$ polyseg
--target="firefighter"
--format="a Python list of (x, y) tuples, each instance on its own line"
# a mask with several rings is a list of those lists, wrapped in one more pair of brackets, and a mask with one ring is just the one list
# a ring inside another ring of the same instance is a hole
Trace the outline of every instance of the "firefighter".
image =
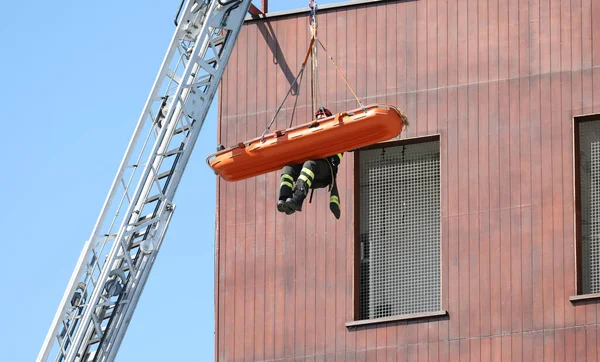
[[(340, 153), (335, 155), (320, 159), (307, 161), (302, 164), (287, 165), (282, 169), (279, 197), (277, 208), (279, 212), (283, 212), (289, 215), (297, 211), (301, 211), (303, 202), (307, 195), (309, 189), (325, 188), (329, 186), (330, 196), (329, 206), (336, 219), (340, 218), (341, 212), (339, 194), (337, 187), (336, 178), (338, 169), (344, 153)], [(317, 120), (331, 116), (332, 114), (326, 107), (320, 107), (314, 116)]]

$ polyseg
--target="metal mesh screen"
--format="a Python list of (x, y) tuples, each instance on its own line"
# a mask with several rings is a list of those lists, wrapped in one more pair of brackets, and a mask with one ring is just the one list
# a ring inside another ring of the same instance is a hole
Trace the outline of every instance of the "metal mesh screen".
[(581, 226), (582, 238), (581, 242), (582, 280), (582, 290), (584, 294), (600, 292), (600, 174), (600, 121), (579, 122), (580, 189), (581, 209)]
[(362, 151), (360, 151), (360, 236), (361, 240), (360, 289), (360, 319), (371, 319), (398, 315), (436, 311), (440, 311), (440, 179), (439, 140)]

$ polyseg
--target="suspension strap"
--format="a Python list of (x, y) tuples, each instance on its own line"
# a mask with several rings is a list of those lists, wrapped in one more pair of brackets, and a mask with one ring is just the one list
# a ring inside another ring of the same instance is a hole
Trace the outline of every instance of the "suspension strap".
[[(313, 45), (315, 40), (311, 39), (307, 53), (301, 67), (301, 69), (296, 77), (293, 82), (281, 103), (279, 105), (272, 119), (264, 131), (261, 137), (261, 143), (264, 143), (264, 138), (268, 131), (275, 121), (280, 111), (288, 97), (291, 92), (296, 84), (298, 84), (299, 78), (301, 82), (307, 62), (311, 52), (311, 48)], [(295, 105), (297, 101), (297, 97), (295, 103)]]
[(329, 159), (327, 158), (325, 159), (330, 169), (331, 179), (331, 180), (330, 186), (328, 190), (330, 193), (334, 186), (336, 181), (336, 177), (334, 175), (333, 168)]
[(297, 107), (297, 104), (299, 96), (299, 90), (302, 83), (303, 78), (304, 74), (304, 71), (302, 71), (302, 74), (298, 83), (298, 89), (292, 110), (292, 114), (290, 118), (290, 123), (288, 127), (289, 128), (291, 128), (294, 118)]
[(339, 74), (345, 82), (347, 86), (350, 90), (355, 98), (360, 107), (365, 111), (367, 111), (365, 107), (343, 74), (332, 57), (329, 55), (326, 49), (322, 43), (319, 39), (315, 40), (319, 43), (338, 72)]
[[(311, 48), (311, 100), (312, 114), (314, 115), (319, 102), (319, 88), (318, 65), (317, 46), (313, 41), (313, 45)], [(317, 22), (317, 12), (318, 6), (316, 0), (310, 0), (309, 3), (310, 12), (309, 21), (311, 40), (316, 40), (317, 38), (318, 25)]]

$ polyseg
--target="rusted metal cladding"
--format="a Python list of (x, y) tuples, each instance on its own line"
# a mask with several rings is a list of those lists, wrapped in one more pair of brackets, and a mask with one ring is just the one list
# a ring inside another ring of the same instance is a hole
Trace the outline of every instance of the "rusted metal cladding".
[[(414, 1), (385, 1), (323, 9), (318, 17), (320, 38), (365, 103), (392, 103), (407, 114), (410, 124), (400, 139), (440, 134), (441, 160), (442, 307), (449, 317), (396, 322), (349, 329), (344, 324), (353, 320), (355, 298), (354, 166), (352, 153), (345, 154), (338, 178), (343, 215), (338, 222), (328, 209), (328, 192), (316, 189), (312, 202), (292, 217), (276, 212), (279, 175), (275, 172), (239, 182), (218, 181), (216, 297), (216, 359), (222, 361), (323, 360), (350, 361), (549, 361), (598, 360), (600, 306), (596, 300), (572, 304), (568, 298), (576, 293), (572, 116), (600, 111), (600, 0), (418, 0)], [(219, 141), (227, 146), (261, 135), (299, 70), (309, 41), (307, 12), (249, 21), (242, 31), (224, 77), (220, 94)], [(321, 102), (334, 112), (357, 107), (351, 93), (320, 50), (319, 86)], [(294, 126), (310, 119), (310, 78), (306, 76), (298, 94)], [(286, 103), (274, 127), (282, 130), (289, 126), (294, 97)]]

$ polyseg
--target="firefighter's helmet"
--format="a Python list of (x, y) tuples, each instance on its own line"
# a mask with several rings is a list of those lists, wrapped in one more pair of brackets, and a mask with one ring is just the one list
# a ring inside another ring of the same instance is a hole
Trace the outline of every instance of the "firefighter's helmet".
[(320, 107), (316, 113), (315, 114), (315, 118), (320, 118), (333, 116), (330, 110), (324, 107)]

